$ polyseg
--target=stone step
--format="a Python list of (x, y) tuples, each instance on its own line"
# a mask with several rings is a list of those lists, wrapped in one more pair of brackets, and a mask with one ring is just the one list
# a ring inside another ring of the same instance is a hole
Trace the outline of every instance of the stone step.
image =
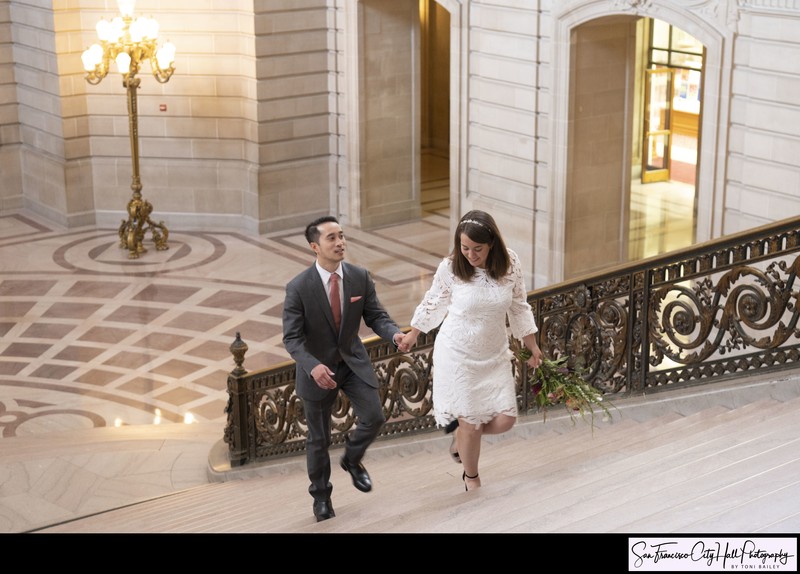
[(800, 503), (797, 498), (800, 445), (796, 422), (800, 413), (800, 397), (766, 384), (757, 393), (746, 384), (737, 389), (741, 394), (720, 393), (715, 397), (692, 390), (640, 404), (626, 403), (611, 421), (599, 421), (593, 429), (581, 422), (573, 425), (567, 416), (525, 417), (507, 434), (485, 438), (481, 459), (482, 488), (465, 493), (460, 468), (448, 455), (450, 437), (439, 433), (375, 442), (365, 461), (375, 484), (372, 492), (364, 494), (351, 487), (349, 476), (337, 466), (340, 449), (332, 450), (335, 519), (317, 523), (312, 516), (303, 456), (245, 469), (217, 472), (224, 480), (48, 528), (40, 532), (181, 533), (429, 533), (482, 532), (488, 533), (735, 532), (795, 532), (800, 530)]

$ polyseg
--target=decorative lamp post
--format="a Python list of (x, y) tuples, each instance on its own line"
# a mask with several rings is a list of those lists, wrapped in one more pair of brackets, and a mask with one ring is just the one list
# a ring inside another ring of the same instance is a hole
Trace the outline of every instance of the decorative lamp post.
[(137, 90), (141, 82), (137, 75), (143, 62), (149, 61), (152, 73), (159, 83), (167, 83), (174, 71), (175, 46), (169, 41), (159, 48), (157, 44), (159, 25), (155, 19), (144, 17), (133, 18), (135, 0), (118, 0), (120, 15), (109, 21), (104, 19), (99, 21), (96, 27), (100, 44), (95, 43), (82, 54), (82, 62), (87, 74), (85, 78), (89, 84), (96, 85), (108, 74), (111, 62), (115, 62), (127, 92), (128, 109), (132, 164), (132, 180), (131, 187), (133, 194), (127, 206), (128, 220), (123, 220), (119, 229), (120, 247), (129, 249), (129, 259), (135, 259), (146, 250), (141, 243), (147, 230), (152, 233), (157, 250), (167, 250), (168, 231), (163, 222), (153, 223), (150, 218), (153, 207), (141, 194), (142, 187), (139, 172)]

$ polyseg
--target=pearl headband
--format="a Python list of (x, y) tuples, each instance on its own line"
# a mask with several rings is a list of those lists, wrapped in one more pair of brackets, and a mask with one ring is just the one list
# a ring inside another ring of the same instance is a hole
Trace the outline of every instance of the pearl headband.
[(489, 230), (489, 228), (483, 223), (479, 221), (471, 219), (465, 219), (461, 220), (460, 224), (464, 224), (469, 223), (477, 225), (485, 229)]

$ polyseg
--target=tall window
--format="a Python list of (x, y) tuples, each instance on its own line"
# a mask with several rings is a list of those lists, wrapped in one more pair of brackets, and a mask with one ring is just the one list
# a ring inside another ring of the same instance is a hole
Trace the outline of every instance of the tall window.
[(643, 164), (642, 181), (646, 183), (674, 180), (694, 185), (696, 174), (697, 144), (700, 109), (704, 47), (697, 39), (663, 21), (649, 19), (649, 35), (646, 80), (646, 108), (644, 146), (645, 156)]
[(700, 106), (700, 92), (704, 47), (699, 41), (687, 33), (663, 21), (657, 20), (651, 20), (649, 59), (648, 68), (655, 69), (667, 67), (674, 70), (674, 76), (673, 109), (690, 113), (698, 114)]

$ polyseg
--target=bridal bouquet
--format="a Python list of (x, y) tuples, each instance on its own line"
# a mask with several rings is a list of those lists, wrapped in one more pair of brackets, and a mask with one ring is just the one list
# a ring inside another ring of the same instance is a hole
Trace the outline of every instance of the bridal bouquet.
[[(539, 367), (531, 371), (530, 381), (536, 403), (543, 413), (543, 418), (545, 422), (548, 408), (562, 403), (572, 419), (574, 424), (577, 413), (586, 422), (594, 426), (595, 408), (610, 418), (611, 414), (608, 408), (614, 406), (609, 402), (604, 400), (602, 392), (586, 382), (580, 372), (568, 367), (566, 357), (552, 360), (544, 358)], [(524, 347), (517, 352), (517, 357), (523, 362), (527, 361), (531, 354), (529, 350)]]

